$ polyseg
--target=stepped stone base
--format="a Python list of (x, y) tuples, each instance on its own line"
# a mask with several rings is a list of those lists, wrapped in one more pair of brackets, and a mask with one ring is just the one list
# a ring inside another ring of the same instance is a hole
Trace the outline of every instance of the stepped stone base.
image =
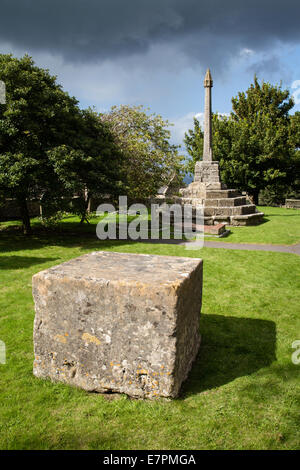
[(131, 396), (152, 398), (157, 396), (174, 397), (178, 394), (181, 384), (186, 378), (199, 349), (200, 342), (199, 323), (202, 295), (202, 260), (190, 258), (104, 252), (94, 252), (33, 275), (33, 292), (36, 312), (34, 326), (34, 374), (38, 377), (47, 378), (83, 388), (88, 391), (125, 393)]
[(195, 181), (186, 188), (181, 189), (181, 204), (190, 204), (195, 207), (198, 205), (203, 206), (204, 224), (209, 225), (213, 225), (223, 223), (230, 225), (253, 225), (261, 223), (264, 214), (257, 211), (256, 206), (247, 202), (247, 199), (234, 189), (229, 189), (220, 181), (219, 166), (219, 162), (206, 162), (202, 161), (195, 164)]
[(207, 225), (213, 225), (223, 223), (227, 225), (234, 226), (240, 226), (257, 225), (261, 223), (265, 214), (261, 212), (257, 212), (254, 214), (245, 215), (227, 216), (220, 216), (204, 217), (204, 223)]

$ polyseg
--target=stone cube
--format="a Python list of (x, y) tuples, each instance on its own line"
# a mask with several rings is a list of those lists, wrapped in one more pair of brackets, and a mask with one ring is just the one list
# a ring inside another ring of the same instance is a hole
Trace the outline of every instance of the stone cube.
[(109, 252), (93, 252), (38, 273), (33, 276), (33, 294), (35, 303), (34, 340), (35, 357), (33, 371), (36, 376), (62, 382), (82, 388), (88, 391), (124, 393), (136, 397), (175, 397), (178, 393), (182, 383), (187, 377), (200, 345), (199, 322), (202, 294), (202, 260), (190, 258)]

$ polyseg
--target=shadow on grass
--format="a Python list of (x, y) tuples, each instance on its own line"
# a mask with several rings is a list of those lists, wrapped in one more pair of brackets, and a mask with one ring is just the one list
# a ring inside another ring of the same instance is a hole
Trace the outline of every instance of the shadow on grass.
[(255, 226), (262, 225), (269, 222), (270, 221), (268, 217), (270, 216), (267, 213), (263, 218), (262, 216), (262, 221), (261, 219), (260, 223), (251, 225), (251, 226)]
[(95, 234), (81, 233), (74, 234), (49, 231), (49, 232), (45, 231), (35, 231), (32, 236), (26, 236), (19, 232), (13, 231), (10, 233), (0, 233), (0, 253), (8, 253), (12, 251), (40, 249), (52, 245), (66, 247), (74, 247), (87, 242), (96, 244), (98, 240)]
[(209, 314), (202, 314), (200, 324), (200, 329), (202, 340), (199, 353), (187, 380), (183, 386), (181, 396), (182, 398), (224, 385), (234, 380), (239, 377), (249, 375), (264, 367), (269, 366), (276, 358), (276, 326), (274, 322), (265, 320), (233, 317)]
[(129, 239), (121, 240), (99, 240), (94, 232), (82, 232), (78, 230), (78, 233), (69, 232), (37, 231), (30, 237), (24, 236), (23, 234), (14, 232), (10, 234), (0, 234), (0, 253), (5, 253), (14, 252), (20, 250), (31, 250), (40, 249), (44, 247), (52, 245), (64, 247), (73, 247), (84, 246), (84, 249), (89, 249), (100, 250), (104, 248), (108, 248), (115, 247), (130, 243), (137, 243), (170, 244), (179, 245), (184, 243), (184, 240), (180, 239), (143, 239), (133, 240)]
[(54, 261), (58, 258), (37, 257), (17, 256), (12, 255), (10, 256), (0, 256), (0, 269), (4, 269), (4, 270), (8, 269), (12, 270), (13, 269), (20, 269), (27, 268), (34, 265), (39, 264), (41, 264), (50, 261)]
[(267, 213), (266, 216), (262, 218), (261, 222), (258, 224), (253, 224), (252, 227), (259, 225), (263, 225), (268, 223), (269, 221), (270, 223), (270, 219), (268, 219), (269, 215)]

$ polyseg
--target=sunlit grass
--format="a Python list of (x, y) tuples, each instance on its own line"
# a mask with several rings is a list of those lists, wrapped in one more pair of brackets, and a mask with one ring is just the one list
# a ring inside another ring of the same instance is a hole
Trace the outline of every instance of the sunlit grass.
[[(299, 449), (299, 367), (291, 363), (292, 341), (299, 339), (300, 271), (299, 257), (292, 254), (211, 249), (187, 250), (182, 246), (120, 241), (101, 242), (92, 236), (81, 233), (37, 233), (32, 237), (23, 237), (20, 232), (2, 231), (0, 235), (0, 339), (5, 342), (7, 350), (7, 364), (0, 364), (0, 449), (245, 449)], [(32, 373), (33, 351), (32, 335), (34, 314), (31, 286), (32, 274), (93, 250), (107, 250), (177, 256), (202, 257), (204, 261), (203, 313), (200, 326), (202, 337), (201, 351), (179, 398), (171, 401), (160, 400), (154, 401), (132, 400), (123, 395), (114, 397), (88, 393), (62, 384), (57, 384), (35, 378)], [(78, 220), (70, 218), (68, 223), (78, 225)]]
[(258, 207), (258, 210), (264, 213), (264, 219), (262, 224), (256, 226), (234, 227), (227, 227), (231, 230), (229, 236), (224, 238), (208, 238), (218, 241), (222, 241), (236, 243), (276, 244), (291, 245), (291, 244), (300, 243), (300, 210), (289, 209), (274, 207)]

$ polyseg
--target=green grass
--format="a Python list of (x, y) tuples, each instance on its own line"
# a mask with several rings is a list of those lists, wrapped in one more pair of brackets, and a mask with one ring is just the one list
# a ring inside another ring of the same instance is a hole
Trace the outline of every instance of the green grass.
[[(265, 215), (263, 223), (257, 226), (239, 227), (229, 227), (231, 233), (226, 237), (222, 238), (210, 237), (204, 237), (208, 240), (237, 243), (277, 244), (288, 245), (300, 243), (300, 210), (289, 209), (274, 207), (258, 207)], [(102, 217), (92, 217), (89, 224), (85, 223), (79, 227), (79, 221), (78, 217), (71, 215), (67, 215), (57, 226), (56, 231), (70, 232), (78, 233), (79, 230), (82, 233), (90, 233), (94, 234), (96, 226)], [(8, 222), (0, 222), (0, 230), (4, 228), (21, 227), (21, 221), (10, 221)], [(40, 219), (36, 218), (32, 220), (33, 229), (42, 229)], [(135, 218), (132, 216), (128, 216), (128, 223)]]
[[(285, 245), (295, 244), (300, 242), (300, 210), (289, 209), (274, 207), (258, 207), (259, 210), (265, 214), (263, 223), (257, 226), (237, 227), (230, 227), (230, 232), (229, 236), (222, 238), (210, 237), (206, 237), (206, 239), (236, 243), (280, 244)], [(74, 216), (68, 215), (59, 226), (62, 230), (78, 231), (78, 218)], [(82, 231), (95, 233), (95, 227), (101, 217), (93, 217), (90, 221), (90, 225), (84, 224), (81, 228)], [(35, 219), (34, 224), (36, 227), (40, 226), (39, 220)], [(129, 215), (128, 223), (135, 217)]]
[[(100, 242), (89, 235), (64, 233), (38, 233), (29, 239), (14, 231), (1, 231), (0, 236), (0, 339), (7, 344), (7, 364), (0, 364), (0, 449), (295, 449), (300, 447), (299, 424), (299, 375), (300, 367), (291, 363), (292, 344), (300, 335), (299, 309), (300, 301), (300, 258), (294, 254), (211, 249), (207, 248), (197, 251), (185, 250), (184, 246), (125, 242)], [(179, 256), (199, 257), (204, 259), (204, 282), (202, 315), (200, 327), (203, 339), (200, 353), (179, 398), (175, 400), (134, 400), (122, 395), (103, 395), (90, 393), (61, 384), (35, 378), (32, 373), (33, 353), (32, 335), (34, 314), (31, 286), (32, 274), (95, 249)]]
[(211, 240), (238, 243), (276, 244), (289, 245), (300, 242), (300, 210), (289, 209), (274, 207), (258, 207), (258, 209), (265, 214), (263, 223), (257, 226), (235, 227), (229, 227), (230, 231), (229, 236), (222, 238), (206, 238)]

